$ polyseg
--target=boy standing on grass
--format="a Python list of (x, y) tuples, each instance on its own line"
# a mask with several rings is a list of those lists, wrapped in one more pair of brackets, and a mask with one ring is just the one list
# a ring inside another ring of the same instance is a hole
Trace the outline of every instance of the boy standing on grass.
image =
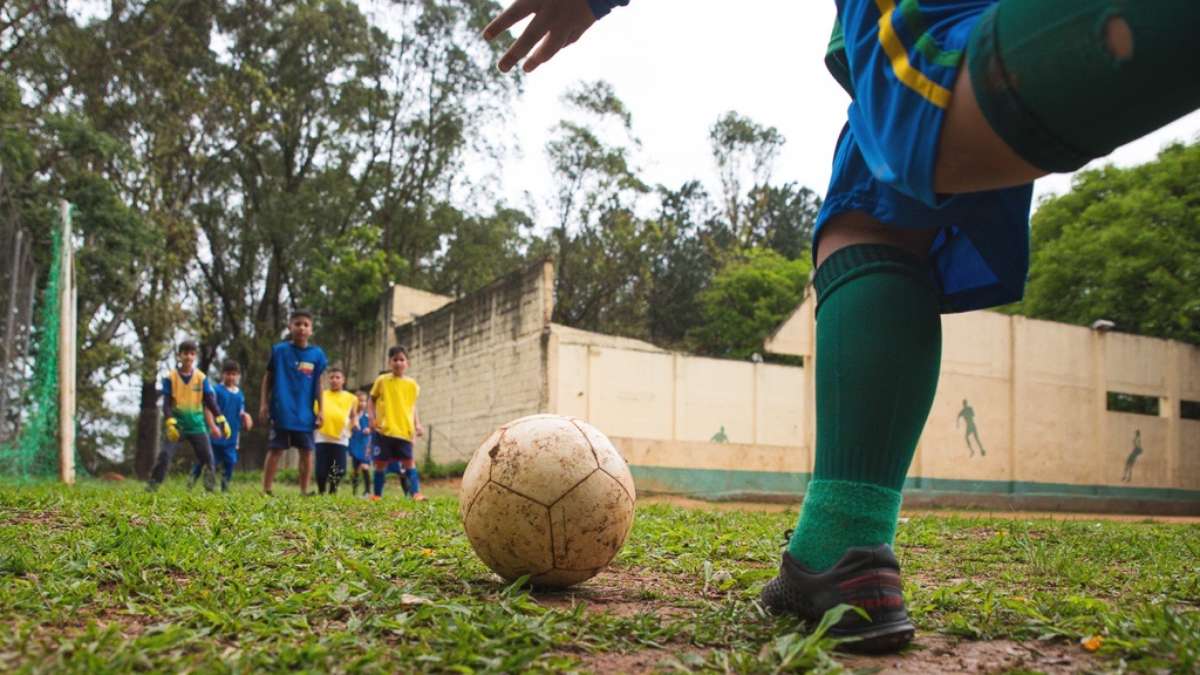
[(184, 340), (177, 349), (179, 364), (162, 380), (166, 443), (156, 459), (146, 490), (154, 492), (165, 479), (174, 455), (183, 439), (187, 439), (204, 471), (205, 490), (213, 491), (215, 487), (215, 467), (209, 435), (225, 438), (231, 435), (230, 427), (218, 406), (214, 391), (204, 374), (194, 368), (198, 347), (196, 341)]
[(371, 492), (371, 479), (370, 472), (371, 452), (370, 441), (371, 437), (369, 416), (367, 410), (369, 391), (369, 387), (363, 387), (357, 393), (356, 420), (353, 426), (348, 448), (352, 463), (352, 491), (358, 495), (358, 481), (361, 474), (363, 486), (362, 496), (369, 496)]
[(330, 388), (322, 393), (323, 422), (316, 432), (316, 477), (319, 494), (325, 494), (327, 485), (329, 494), (335, 494), (339, 482), (346, 470), (346, 452), (353, 429), (356, 425), (355, 414), (358, 402), (357, 397), (344, 389), (345, 381), (345, 372), (339, 367), (329, 368), (329, 380)]
[(327, 359), (322, 349), (310, 343), (313, 327), (313, 314), (306, 310), (294, 310), (289, 319), (289, 339), (273, 346), (261, 386), (259, 418), (269, 423), (268, 453), (263, 472), (263, 492), (272, 496), (273, 481), (283, 454), (289, 448), (296, 448), (299, 456), (299, 472), (300, 494), (306, 497), (313, 464), (313, 431), (322, 424), (321, 391), (321, 377), (327, 366)]
[(390, 372), (380, 375), (373, 384), (368, 405), (371, 429), (377, 433), (378, 452), (374, 458), (374, 499), (380, 499), (382, 495), (388, 464), (398, 460), (404, 468), (413, 499), (424, 502), (425, 498), (420, 492), (419, 479), (413, 456), (413, 438), (422, 436), (424, 432), (416, 410), (420, 389), (416, 381), (404, 375), (409, 366), (407, 351), (403, 346), (392, 346), (388, 353)]
[[(240, 377), (240, 367), (236, 360), (226, 359), (222, 365), (222, 381), (214, 387), (217, 403), (223, 416), (227, 420), (231, 434), (227, 437), (214, 436), (211, 442), (215, 463), (222, 467), (221, 489), (223, 493), (228, 491), (234, 467), (238, 460), (238, 450), (241, 430), (249, 431), (253, 425), (251, 418), (245, 410), (245, 397), (239, 387)], [(198, 480), (203, 468), (202, 464), (196, 463), (193, 467), (189, 483), (189, 489)]]
[[(965, 0), (953, 1), (837, 0), (837, 20), (824, 57), (830, 72), (851, 98), (846, 123), (837, 141), (829, 186), (814, 228), (816, 323), (816, 443), (813, 476), (777, 576), (761, 591), (765, 609), (814, 621), (840, 602), (857, 606), (867, 614), (848, 613), (829, 631), (832, 637), (855, 639), (854, 649), (883, 652), (900, 650), (915, 634), (903, 601), (899, 564), (892, 550), (904, 481), (935, 394), (941, 364), (941, 313), (977, 310), (1021, 299), (1029, 263), (1029, 219), (1033, 179), (1055, 172), (1069, 172), (1200, 107), (1200, 52), (1194, 41), (1200, 6), (1195, 0), (1119, 2), (1108, 0)], [(553, 57), (624, 0), (516, 0), (483, 30), (489, 41), (525, 18), (532, 18), (499, 62), (505, 72), (523, 58), (526, 73)], [(879, 411), (888, 411), (888, 424), (877, 424)]]

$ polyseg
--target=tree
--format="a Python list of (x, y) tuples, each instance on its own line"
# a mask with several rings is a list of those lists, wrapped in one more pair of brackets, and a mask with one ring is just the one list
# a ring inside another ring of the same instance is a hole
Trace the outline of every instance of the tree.
[(1189, 145), (1176, 144), (1162, 150), (1155, 161), (1131, 168), (1105, 167), (1080, 173), (1074, 178), (1071, 192), (1042, 202), (1032, 220), (1032, 263), (1024, 302), (1012, 309), (1032, 317), (1085, 325), (1102, 318), (1114, 321), (1118, 330), (1200, 344), (1200, 230), (1200, 142)]
[[(631, 134), (631, 116), (606, 82), (582, 84), (565, 95), (563, 99), (582, 114), (584, 121), (560, 121), (546, 147), (556, 180), (556, 225), (545, 242), (533, 246), (534, 255), (552, 254), (557, 262), (554, 320), (569, 326), (637, 337), (645, 336), (645, 317), (649, 284), (649, 253), (654, 247), (655, 227), (636, 216), (636, 201), (649, 191), (632, 166), (631, 156), (638, 143)], [(604, 126), (615, 127), (619, 140), (610, 144), (600, 136)]]
[(647, 336), (657, 344), (681, 348), (685, 347), (685, 337), (701, 322), (700, 292), (709, 285), (719, 264), (708, 236), (715, 214), (711, 201), (698, 181), (689, 181), (675, 191), (659, 186), (658, 195), (660, 205), (656, 220), (658, 248), (653, 251), (650, 268), (651, 278), (647, 316)]
[(740, 244), (749, 245), (751, 234), (743, 218), (745, 209), (743, 187), (747, 185), (754, 189), (769, 184), (774, 162), (786, 139), (773, 127), (764, 127), (732, 110), (720, 117), (710, 130), (710, 142), (721, 185), (725, 219), (731, 234)]
[(439, 223), (438, 229), (445, 233), (446, 249), (436, 260), (431, 271), (431, 289), (435, 292), (458, 297), (474, 291), (520, 266), (525, 260), (524, 253), (529, 243), (527, 232), (532, 230), (533, 222), (526, 212), (498, 205), (491, 215), (471, 215), (449, 204), (443, 204), (434, 210), (433, 219)]
[(762, 342), (800, 304), (812, 265), (806, 257), (790, 261), (772, 250), (752, 249), (745, 252), (740, 259), (732, 260), (718, 272), (710, 286), (700, 293), (701, 323), (688, 334), (695, 349), (700, 353), (726, 358), (743, 359), (762, 351)]

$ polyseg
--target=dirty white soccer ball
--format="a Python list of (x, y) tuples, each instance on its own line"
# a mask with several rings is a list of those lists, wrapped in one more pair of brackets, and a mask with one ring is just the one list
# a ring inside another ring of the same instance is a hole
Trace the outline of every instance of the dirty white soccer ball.
[(627, 464), (606, 436), (582, 420), (556, 415), (543, 414), (524, 417), (501, 426), (476, 450), (464, 473), (460, 493), (460, 514), (468, 537), (476, 553), (491, 569), (510, 582), (526, 574), (534, 586), (560, 588), (584, 581), (602, 570), (620, 550), (633, 523), (635, 488)]

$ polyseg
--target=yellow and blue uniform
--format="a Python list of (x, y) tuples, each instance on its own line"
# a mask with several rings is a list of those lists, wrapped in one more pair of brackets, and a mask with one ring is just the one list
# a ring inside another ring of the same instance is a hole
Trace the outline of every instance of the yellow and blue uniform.
[(826, 63), (837, 80), (852, 93), (847, 120), (836, 147), (831, 180), (816, 225), (816, 237), (827, 220), (842, 212), (861, 211), (893, 227), (939, 228), (929, 256), (933, 280), (940, 290), (942, 311), (966, 311), (1020, 300), (1028, 269), (1028, 226), (1033, 184), (969, 194), (937, 195), (932, 186), (939, 134), (968, 39), (976, 21), (996, 0), (932, 2), (881, 0), (845, 0), (838, 2), (839, 30), (835, 29)]
[(412, 441), (414, 430), (414, 416), (415, 406), (420, 393), (420, 387), (416, 381), (408, 377), (397, 377), (391, 373), (386, 373), (376, 378), (369, 395), (374, 398), (380, 431), (383, 436)]
[[(208, 434), (209, 429), (204, 414), (206, 397), (215, 397), (215, 390), (203, 373), (194, 370), (186, 376), (180, 374), (178, 369), (172, 369), (167, 377), (163, 378), (162, 385), (164, 400), (164, 413), (168, 418), (173, 417), (177, 422), (181, 434)], [(221, 414), (215, 411), (214, 416)]]
[[(168, 421), (168, 439), (156, 459), (149, 482), (149, 488), (154, 489), (164, 481), (174, 455), (182, 441), (186, 440), (193, 448), (197, 464), (209, 469), (205, 476), (205, 487), (211, 491), (215, 486), (215, 466), (208, 425), (204, 414), (205, 408), (216, 418), (223, 414), (217, 403), (214, 389), (204, 374), (196, 370), (185, 375), (173, 368), (162, 381), (164, 418)], [(178, 435), (170, 436), (171, 429), (176, 429)]]
[(413, 441), (415, 428), (415, 406), (420, 393), (420, 388), (416, 381), (408, 377), (398, 377), (389, 372), (381, 375), (374, 381), (370, 394), (375, 403), (378, 431), (374, 439), (375, 449), (374, 459), (375, 465), (374, 487), (376, 496), (381, 496), (388, 464), (398, 461), (404, 465), (407, 488), (414, 495), (419, 494), (419, 474), (413, 463)]
[(352, 416), (358, 401), (356, 395), (344, 390), (338, 391), (326, 390), (322, 392), (322, 425), (315, 431), (316, 471), (316, 479), (319, 493), (324, 494), (328, 486), (330, 495), (336, 493), (338, 484), (346, 469), (346, 451), (351, 436)]

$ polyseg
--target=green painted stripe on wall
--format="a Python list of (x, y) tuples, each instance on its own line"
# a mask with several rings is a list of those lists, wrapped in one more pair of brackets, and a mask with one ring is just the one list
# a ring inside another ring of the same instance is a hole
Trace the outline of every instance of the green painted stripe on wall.
[[(703, 469), (631, 465), (630, 469), (639, 490), (690, 495), (717, 499), (741, 495), (802, 495), (811, 475), (806, 473)], [(1116, 499), (1200, 502), (1200, 491), (1172, 488), (1155, 488), (1010, 481), (969, 480), (911, 477), (905, 483), (905, 492), (928, 494), (946, 493), (969, 494), (1105, 498)]]

